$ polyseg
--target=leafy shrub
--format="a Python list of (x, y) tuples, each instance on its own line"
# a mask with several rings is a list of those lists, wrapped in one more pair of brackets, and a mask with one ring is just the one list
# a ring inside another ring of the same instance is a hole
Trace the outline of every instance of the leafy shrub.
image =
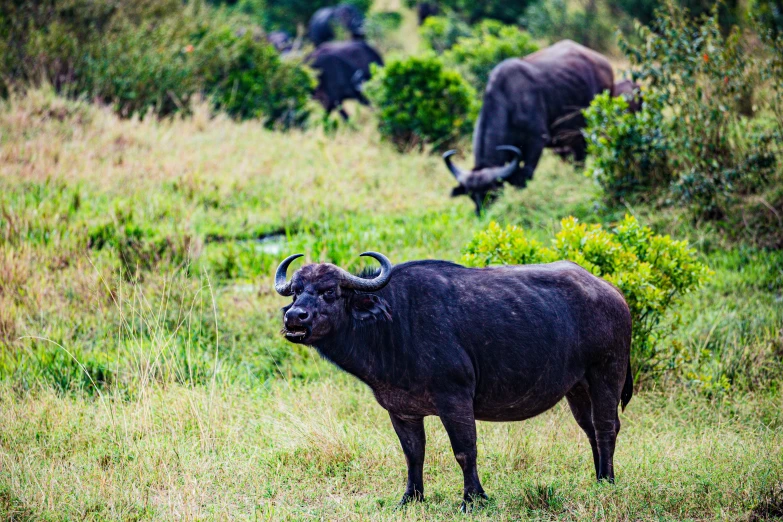
[[(232, 12), (214, 9), (199, 2), (188, 4), (175, 0), (116, 3), (112, 0), (56, 0), (48, 3), (25, 1), (19, 9), (12, 6), (0, 19), (0, 50), (7, 49), (0, 61), (0, 78), (12, 78), (23, 84), (47, 80), (60, 91), (75, 96), (84, 96), (111, 105), (123, 116), (153, 112), (161, 116), (189, 109), (189, 101), (197, 92), (211, 96), (217, 108), (239, 118), (260, 117), (268, 127), (287, 127), (303, 124), (309, 113), (307, 102), (314, 80), (308, 70), (295, 61), (284, 62), (235, 5)], [(0, 93), (7, 90), (7, 86), (0, 85)]]
[(456, 13), (466, 19), (472, 24), (484, 19), (492, 19), (511, 24), (517, 23), (520, 18), (524, 14), (525, 10), (532, 2), (528, 0), (509, 1), (505, 0), (486, 0), (482, 1), (468, 0), (440, 0), (439, 5)]
[(470, 133), (477, 111), (476, 94), (472, 87), (455, 71), (445, 69), (442, 62), (434, 54), (389, 60), (384, 68), (374, 68), (373, 79), (366, 85), (366, 94), (378, 110), (379, 131), (383, 137), (391, 141), (401, 150), (432, 144), (436, 148), (446, 147), (455, 140)]
[(473, 36), (459, 38), (454, 46), (444, 54), (444, 62), (455, 65), (471, 83), (478, 93), (484, 92), (490, 73), (495, 66), (504, 60), (510, 58), (520, 58), (538, 50), (538, 46), (533, 42), (529, 34), (520, 30), (515, 26), (509, 26), (493, 20), (484, 20), (474, 32)]
[(601, 51), (611, 48), (613, 29), (611, 22), (613, 18), (612, 14), (605, 4), (594, 1), (579, 3), (575, 6), (566, 0), (550, 0), (533, 3), (525, 13), (525, 27), (534, 37), (553, 41), (565, 39), (570, 39), (592, 48)]
[[(775, 68), (767, 65), (761, 54), (748, 48), (736, 29), (727, 36), (723, 35), (716, 15), (697, 21), (673, 3), (668, 3), (666, 9), (659, 12), (655, 27), (637, 26), (641, 44), (636, 46), (625, 40), (620, 40), (620, 46), (632, 64), (634, 79), (646, 85), (643, 111), (635, 116), (624, 116), (603, 97), (595, 100), (595, 105), (587, 111), (588, 125), (586, 132), (590, 149), (596, 159), (592, 170), (606, 189), (610, 200), (626, 197), (633, 191), (652, 189), (656, 183), (669, 181), (668, 200), (685, 202), (697, 215), (713, 218), (723, 217), (736, 195), (758, 190), (772, 178), (780, 152), (779, 139), (783, 125), (745, 118), (739, 110), (761, 85), (765, 66), (775, 76)], [(769, 109), (769, 100), (779, 99), (779, 94), (755, 101), (765, 110)], [(777, 92), (779, 84), (766, 80), (767, 87)]]
[(142, 116), (150, 110), (161, 116), (167, 115), (189, 106), (189, 100), (199, 87), (198, 79), (194, 76), (191, 63), (179, 33), (178, 22), (144, 24), (139, 27), (128, 25), (103, 44), (95, 47), (78, 70), (78, 90), (85, 93), (91, 98), (113, 105), (117, 113), (123, 116), (138, 114)]
[(598, 225), (585, 225), (570, 216), (561, 222), (562, 229), (555, 236), (550, 247), (528, 237), (525, 231), (515, 226), (502, 227), (493, 222), (487, 230), (478, 233), (465, 250), (463, 260), (468, 266), (486, 266), (494, 264), (523, 264), (544, 263), (562, 259), (574, 261), (598, 277), (604, 278), (622, 291), (630, 308), (633, 321), (632, 363), (637, 373), (650, 374), (675, 366), (680, 361), (679, 347), (675, 345), (664, 346), (662, 341), (673, 332), (673, 323), (664, 321), (668, 313), (680, 300), (683, 295), (699, 288), (710, 274), (709, 269), (696, 259), (696, 253), (683, 241), (675, 241), (667, 236), (655, 235), (650, 228), (640, 225), (634, 217), (628, 215), (611, 232)]
[(300, 126), (305, 123), (310, 113), (308, 102), (311, 92), (315, 87), (315, 76), (297, 61), (283, 61), (272, 45), (248, 32), (238, 34), (234, 27), (227, 24), (217, 28), (210, 28), (198, 42), (193, 52), (196, 72), (203, 80), (204, 91), (210, 95), (216, 108), (224, 111), (237, 118), (261, 118), (267, 127), (283, 127)]
[(472, 35), (472, 31), (470, 26), (462, 20), (452, 15), (447, 16), (433, 16), (426, 19), (419, 30), (421, 37), (430, 49), (440, 54), (453, 47), (460, 38), (467, 37)]
[(622, 96), (614, 98), (607, 92), (596, 97), (585, 112), (587, 149), (592, 158), (589, 171), (603, 188), (606, 198), (614, 204), (623, 200), (633, 200), (645, 195), (667, 188), (672, 180), (672, 173), (667, 161), (668, 141), (664, 131), (665, 123), (659, 99), (646, 93), (644, 110), (634, 113), (628, 112), (628, 104)]
[(266, 0), (264, 8), (265, 27), (271, 30), (282, 29), (296, 35), (299, 26), (306, 26), (313, 14), (320, 8), (333, 6), (337, 4), (350, 4), (354, 6), (362, 13), (366, 13), (372, 4), (372, 0), (345, 0), (341, 1), (331, 0)]

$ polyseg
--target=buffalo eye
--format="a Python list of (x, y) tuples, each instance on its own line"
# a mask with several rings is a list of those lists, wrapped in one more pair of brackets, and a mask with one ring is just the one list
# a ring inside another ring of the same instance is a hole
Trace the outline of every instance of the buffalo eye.
[(332, 288), (323, 292), (322, 295), (324, 299), (325, 300), (330, 302), (334, 300), (336, 296), (335, 292)]

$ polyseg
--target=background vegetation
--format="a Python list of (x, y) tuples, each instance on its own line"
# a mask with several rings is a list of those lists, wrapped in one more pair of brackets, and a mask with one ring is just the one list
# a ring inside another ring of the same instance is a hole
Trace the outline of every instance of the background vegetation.
[[(617, 101), (601, 97), (587, 115), (593, 152), (586, 175), (548, 152), (526, 190), (506, 190), (483, 218), (474, 218), (471, 201), (447, 197), (455, 183), (431, 149), (441, 145), (442, 133), (401, 154), (377, 131), (400, 115), (381, 103), (374, 111), (358, 108), (350, 124), (314, 125), (305, 97), (312, 79), (307, 70), (272, 53), (262, 40), (264, 4), (113, 3), (107, 12), (82, 5), (2, 2), (3, 81), (7, 97), (0, 108), (0, 518), (25, 520), (190, 518), (449, 519), (458, 514), (460, 473), (437, 419), (428, 419), (427, 502), (397, 513), (393, 508), (404, 483), (404, 458), (386, 416), (367, 389), (303, 348), (290, 346), (279, 336), (281, 299), (272, 289), (272, 272), (281, 258), (296, 251), (358, 271), (358, 252), (375, 248), (397, 262), (428, 257), (483, 264), (574, 256), (604, 274), (625, 278), (641, 296), (682, 283), (682, 292), (656, 311), (653, 332), (655, 364), (645, 368), (644, 348), (636, 348), (637, 395), (621, 417), (616, 486), (594, 484), (588, 443), (564, 404), (523, 424), (479, 424), (479, 467), (491, 501), (469, 516), (481, 519), (768, 519), (783, 516), (783, 389), (783, 282), (781, 169), (774, 143), (753, 136), (779, 132), (780, 54), (767, 52), (775, 32), (746, 25), (748, 37), (727, 31), (722, 22), (696, 25), (674, 15), (655, 23), (674, 32), (664, 43), (645, 29), (630, 36), (614, 59), (618, 70), (632, 68), (642, 82), (648, 108), (631, 117)], [(421, 65), (457, 87), (463, 108), (480, 103), (467, 67), (448, 56), (459, 42), (511, 29), (457, 11), (436, 22), (457, 26), (457, 36), (426, 37), (434, 22), (418, 31), (413, 13), (397, 4), (377, 4), (368, 13), (397, 10), (401, 21), (373, 37), (399, 55), (375, 79), (390, 99)], [(708, 213), (675, 191), (682, 172), (705, 160), (712, 174), (734, 166), (748, 183), (718, 199), (723, 213)], [(745, 168), (748, 153), (774, 155), (765, 172)], [(694, 115), (692, 139), (671, 122), (682, 109)], [(753, 111), (742, 116), (743, 76), (753, 88)], [(666, 67), (652, 72), (648, 51), (672, 56)], [(664, 86), (685, 71), (695, 79), (671, 93)], [(598, 2), (622, 26), (628, 14), (617, 6)], [(398, 101), (416, 109), (415, 92), (430, 101), (431, 93), (422, 87)], [(706, 62), (694, 29), (714, 43)], [(728, 133), (725, 142), (702, 130), (713, 123)], [(511, 27), (525, 45), (547, 45)], [(722, 77), (721, 64), (734, 64)]]

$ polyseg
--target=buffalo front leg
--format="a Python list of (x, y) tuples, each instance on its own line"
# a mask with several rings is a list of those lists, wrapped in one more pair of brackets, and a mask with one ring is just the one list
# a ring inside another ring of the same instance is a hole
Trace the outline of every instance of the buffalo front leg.
[(413, 501), (420, 501), (424, 499), (423, 475), (423, 468), (425, 452), (426, 438), (423, 422), (423, 418), (402, 418), (390, 412), (391, 421), (397, 435), (406, 458), (408, 470), (407, 486), (400, 502), (401, 506)]
[(458, 405), (449, 405), (444, 408), (439, 408), (439, 415), (449, 437), (455, 457), (462, 469), (464, 479), (463, 502), (461, 508), (463, 512), (467, 510), (467, 506), (477, 499), (488, 499), (480, 483), (477, 470), (476, 428), (472, 402)]
[(535, 138), (530, 138), (522, 149), (522, 158), (523, 166), (508, 178), (508, 182), (513, 185), (519, 187), (525, 187), (528, 181), (533, 179), (534, 172), (539, 162), (546, 144), (546, 140)]

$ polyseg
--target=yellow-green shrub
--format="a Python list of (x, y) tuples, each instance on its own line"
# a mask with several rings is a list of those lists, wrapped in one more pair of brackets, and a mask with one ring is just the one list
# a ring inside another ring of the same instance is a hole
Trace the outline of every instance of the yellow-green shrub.
[(566, 260), (575, 262), (597, 276), (601, 277), (618, 287), (623, 293), (630, 308), (633, 320), (632, 362), (637, 373), (657, 372), (678, 365), (680, 356), (677, 346), (662, 346), (662, 341), (674, 330), (674, 322), (663, 320), (683, 295), (700, 287), (711, 273), (707, 266), (698, 261), (695, 251), (684, 241), (676, 241), (667, 236), (656, 235), (649, 227), (642, 226), (633, 216), (627, 215), (615, 228), (608, 230), (599, 225), (587, 225), (572, 217), (562, 220), (561, 231), (556, 234), (549, 247), (528, 237), (524, 230), (515, 226), (502, 227), (494, 222), (485, 230), (478, 233), (464, 251), (463, 262), (470, 266), (486, 266), (496, 264), (530, 264)]

